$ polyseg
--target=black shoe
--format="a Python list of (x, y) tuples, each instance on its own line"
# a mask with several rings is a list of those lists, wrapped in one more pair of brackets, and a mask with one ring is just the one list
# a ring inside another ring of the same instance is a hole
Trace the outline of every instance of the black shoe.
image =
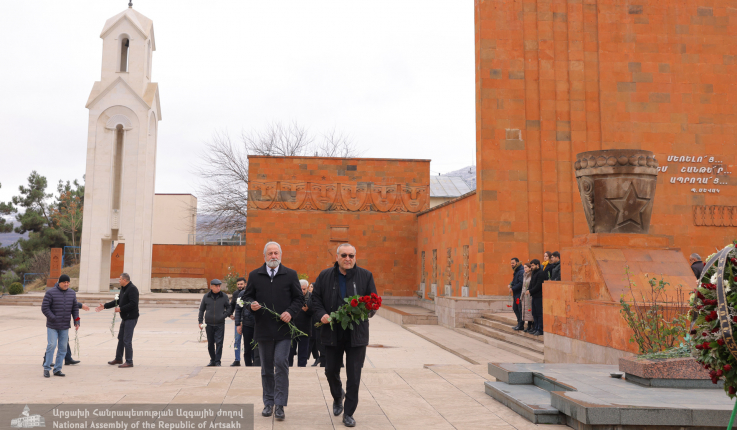
[(344, 415), (343, 418), (343, 422), (346, 427), (355, 427), (356, 423), (356, 421), (349, 415)]
[(275, 416), (276, 420), (281, 421), (282, 421), (285, 419), (285, 415), (283, 407), (284, 406), (278, 405), (275, 408)]
[(514, 327), (513, 326), (513, 330), (517, 331), (522, 330), (522, 326), (521, 328), (519, 325)]
[(79, 360), (75, 360), (71, 359), (69, 360), (65, 360), (65, 365), (75, 365), (80, 363), (80, 361)]
[(267, 417), (271, 416), (274, 408), (273, 405), (266, 405), (263, 410), (262, 412), (262, 416)]
[(312, 365), (311, 366), (311, 367), (315, 367), (318, 366), (320, 360), (318, 359), (316, 359)]
[(235, 361), (229, 366), (233, 367), (237, 367), (241, 366), (240, 361), (237, 360)]
[(341, 396), (340, 400), (336, 401), (334, 399), (333, 408), (333, 412), (334, 416), (338, 416), (342, 413), (344, 408), (343, 406), (343, 402), (345, 398), (345, 391), (342, 390)]
[(60, 371), (56, 372), (54, 372), (54, 376), (58, 376), (63, 377), (66, 375)]
[(48, 370), (44, 370), (44, 376), (45, 378), (49, 378), (50, 376), (50, 371)]
[(537, 331), (532, 334), (536, 336), (540, 336), (544, 335), (544, 332), (541, 330)]
[(205, 366), (208, 367), (213, 367), (217, 365), (215, 363), (211, 361), (212, 362), (210, 362)]
[(215, 366), (219, 367), (222, 365), (220, 364), (222, 363), (218, 362), (214, 364), (216, 365)]

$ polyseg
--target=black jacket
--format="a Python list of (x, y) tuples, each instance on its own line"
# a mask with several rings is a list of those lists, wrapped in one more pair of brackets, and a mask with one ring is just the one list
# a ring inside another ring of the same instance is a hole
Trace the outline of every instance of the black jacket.
[(312, 317), (313, 313), (312, 308), (312, 293), (308, 292), (305, 296), (305, 304), (308, 308), (308, 310), (304, 311), (301, 309), (292, 322), (296, 327), (305, 333), (310, 337), (312, 330)]
[[(257, 301), (261, 306), (265, 306), (279, 314), (287, 311), (293, 319), (299, 312), (304, 303), (304, 298), (296, 271), (288, 268), (282, 264), (272, 281), (267, 271), (266, 263), (249, 274), (245, 292), (242, 297), (244, 302), (250, 302)], [(254, 338), (257, 342), (275, 340), (291, 340), (291, 335), (288, 326), (276, 316), (262, 308), (256, 311), (252, 311), (255, 321)]]
[(209, 325), (220, 325), (224, 324), (225, 320), (230, 314), (230, 305), (228, 299), (228, 295), (222, 291), (216, 294), (209, 290), (203, 297), (199, 308), (198, 321), (199, 325), (203, 323), (203, 315), (204, 317), (204, 322)]
[[(532, 270), (532, 273), (530, 283), (528, 291), (530, 292), (530, 296), (534, 298), (542, 298), (542, 286), (544, 279), (545, 281), (546, 274), (542, 269)], [(550, 266), (550, 264), (547, 265)]]
[(236, 289), (233, 293), (231, 297), (229, 308), (229, 312), (228, 317), (233, 316), (237, 309), (236, 310), (237, 304), (236, 305), (237, 298), (245, 291), (245, 287), (243, 290), (240, 290)]
[(704, 263), (701, 261), (695, 261), (691, 266), (691, 268), (693, 272), (697, 279), (700, 279), (704, 267)]
[(513, 292), (513, 297), (516, 298), (520, 297), (523, 285), (524, 273), (524, 268), (522, 264), (518, 264), (518, 265), (514, 270), (513, 279), (510, 285)]
[[(121, 287), (119, 295), (119, 299), (117, 305), (120, 309), (120, 315), (122, 320), (128, 320), (137, 319), (139, 316), (139, 292), (136, 286), (131, 281), (125, 287)], [(105, 309), (116, 307), (116, 302), (113, 298), (113, 300), (103, 305)]]
[[(312, 296), (312, 308), (315, 319), (319, 321), (323, 316), (335, 311), (344, 304), (340, 297), (340, 290), (338, 284), (337, 274), (339, 270), (337, 261), (333, 267), (322, 271), (315, 281)], [(355, 295), (364, 296), (377, 292), (371, 271), (356, 266), (346, 272), (346, 297)], [(369, 320), (361, 322), (351, 330), (350, 339), (351, 346), (367, 346), (369, 341)], [(320, 327), (320, 340), (323, 345), (336, 346), (338, 338), (339, 325), (335, 325), (335, 330), (331, 330), (330, 324), (326, 324)], [(374, 310), (369, 314), (370, 318), (375, 314)]]
[(557, 281), (561, 281), (560, 266), (560, 261), (555, 263), (550, 263), (546, 266), (545, 270), (546, 274), (545, 280)]
[[(241, 307), (236, 304), (234, 313), (235, 317), (235, 326), (242, 325), (248, 327), (254, 327), (255, 323), (255, 320), (252, 312), (248, 306)], [(236, 296), (236, 302), (238, 297), (242, 298), (245, 294), (245, 289), (233, 295)]]

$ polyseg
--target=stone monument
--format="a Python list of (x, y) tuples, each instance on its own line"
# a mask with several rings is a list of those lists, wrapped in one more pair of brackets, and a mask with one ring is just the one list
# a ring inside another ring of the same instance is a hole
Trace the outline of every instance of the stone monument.
[(113, 242), (125, 242), (125, 270), (142, 293), (150, 292), (152, 244), (152, 227), (157, 137), (157, 125), (161, 118), (158, 84), (151, 82), (152, 54), (156, 49), (152, 21), (133, 9), (129, 3), (129, 8), (107, 20), (100, 35), (103, 40), (102, 69), (101, 80), (94, 84), (86, 106), (89, 110), (89, 118), (83, 231), (81, 245), (80, 292), (92, 292), (107, 291), (110, 280), (110, 258)]

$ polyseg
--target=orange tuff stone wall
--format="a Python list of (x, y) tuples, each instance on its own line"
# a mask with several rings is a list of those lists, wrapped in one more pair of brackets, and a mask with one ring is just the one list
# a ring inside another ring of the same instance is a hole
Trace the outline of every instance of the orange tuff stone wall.
[(572, 166), (577, 153), (598, 149), (637, 148), (653, 151), (661, 166), (653, 211), (650, 234), (670, 235), (685, 256), (696, 251), (704, 257), (737, 236), (737, 173), (735, 169), (737, 110), (734, 76), (737, 72), (737, 10), (727, 1), (645, 1), (584, 0), (576, 3), (560, 0), (475, 0), (477, 166), (481, 240), (484, 250), (481, 260), (485, 295), (505, 293), (509, 257), (540, 258), (544, 252), (571, 246), (574, 236), (588, 233)]
[(417, 261), (417, 213), (429, 207), (429, 160), (367, 159), (350, 159), (311, 157), (271, 157), (249, 156), (249, 189), (246, 266), (249, 271), (263, 264), (263, 248), (268, 241), (280, 242), (283, 253), (283, 263), (313, 281), (320, 272), (335, 262), (336, 247), (341, 243), (349, 242), (357, 248), (357, 264), (373, 272), (378, 293), (386, 295), (409, 296), (416, 290), (416, 272), (413, 266)]
[[(245, 246), (184, 245), (160, 245), (154, 244), (152, 256), (152, 278), (159, 278), (169, 277), (174, 278), (205, 278), (209, 281), (215, 278), (222, 280), (229, 272), (230, 266), (236, 272), (245, 277), (247, 273), (245, 269)], [(117, 245), (111, 257), (111, 278), (117, 278), (124, 270), (124, 251), (125, 243)]]
[(417, 285), (424, 285), (424, 299), (432, 299), (431, 285), (437, 285), (436, 295), (445, 295), (445, 285), (451, 285), (450, 296), (462, 296), (475, 297), (482, 293), (481, 286), (483, 266), (478, 264), (478, 254), (483, 251), (483, 244), (479, 242), (478, 201), (476, 192), (472, 192), (457, 199), (432, 208), (418, 216), (417, 266), (415, 270), (418, 275)]

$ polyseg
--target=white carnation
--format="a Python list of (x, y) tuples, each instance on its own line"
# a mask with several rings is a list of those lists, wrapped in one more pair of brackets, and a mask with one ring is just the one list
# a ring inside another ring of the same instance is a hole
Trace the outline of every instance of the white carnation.
[(712, 283), (710, 284), (716, 284), (717, 282), (717, 274), (715, 273), (711, 278), (710, 282)]
[(202, 325), (202, 329), (204, 329), (207, 325), (208, 324), (204, 323)]
[(242, 307), (244, 306), (244, 302), (243, 302), (242, 298), (238, 298), (236, 302), (238, 305), (238, 306)]
[(119, 300), (119, 294), (115, 294), (115, 299), (116, 301)]

